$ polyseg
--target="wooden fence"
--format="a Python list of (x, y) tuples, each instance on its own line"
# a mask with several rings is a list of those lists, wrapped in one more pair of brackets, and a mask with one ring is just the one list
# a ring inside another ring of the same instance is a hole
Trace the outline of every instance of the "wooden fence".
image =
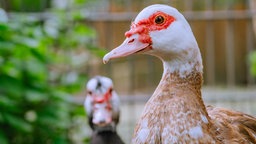
[[(216, 0), (191, 0), (139, 1), (130, 0), (126, 1), (110, 0), (107, 4), (99, 6), (95, 5), (88, 15), (87, 23), (91, 24), (97, 31), (98, 35), (97, 43), (102, 47), (110, 50), (121, 44), (124, 39), (125, 39), (124, 34), (129, 28), (131, 22), (139, 11), (148, 5), (159, 2), (174, 6), (175, 7), (182, 12), (189, 22), (196, 37), (202, 54), (204, 66), (204, 84), (208, 86), (214, 86), (218, 85), (231, 87), (236, 86), (240, 86), (255, 85), (255, 78), (253, 78), (249, 72), (248, 58), (248, 54), (255, 49), (255, 35), (253, 29), (253, 18), (256, 14), (255, 10), (252, 6), (253, 0), (242, 1), (240, 0), (224, 0), (220, 1)], [(144, 56), (134, 56), (113, 61), (109, 64), (105, 65), (99, 60), (98, 65), (94, 63), (91, 67), (92, 75), (101, 74), (109, 76), (113, 78), (114, 82), (120, 90), (126, 93), (141, 92), (153, 89), (159, 82), (162, 72), (162, 65), (160, 61), (150, 56)]]

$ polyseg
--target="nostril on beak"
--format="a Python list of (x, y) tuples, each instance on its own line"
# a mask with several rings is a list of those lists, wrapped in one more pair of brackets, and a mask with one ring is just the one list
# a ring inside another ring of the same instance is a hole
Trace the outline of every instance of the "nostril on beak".
[(99, 124), (103, 124), (107, 122), (105, 120), (101, 120), (100, 119)]
[(131, 39), (131, 40), (127, 42), (130, 43), (134, 42), (135, 39)]

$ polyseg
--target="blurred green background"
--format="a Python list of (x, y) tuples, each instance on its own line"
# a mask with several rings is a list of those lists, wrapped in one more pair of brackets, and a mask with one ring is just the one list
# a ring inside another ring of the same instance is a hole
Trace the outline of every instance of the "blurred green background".
[[(72, 102), (72, 94), (83, 91), (88, 75), (80, 69), (84, 65), (85, 61), (80, 61), (77, 56), (80, 51), (86, 51), (100, 57), (106, 52), (99, 49), (92, 44), (92, 40), (95, 36), (95, 31), (84, 24), (84, 18), (79, 8), (87, 3), (86, 0), (78, 0), (72, 1), (66, 6), (61, 7), (61, 1), (39, 0), (7, 0), (1, 1), (0, 12), (0, 144), (24, 144), (39, 143), (58, 144), (73, 143), (71, 133), (77, 126), (73, 124), (73, 119), (77, 116), (86, 117), (82, 106)], [(43, 15), (37, 12), (45, 12)], [(84, 141), (88, 140), (85, 136)]]

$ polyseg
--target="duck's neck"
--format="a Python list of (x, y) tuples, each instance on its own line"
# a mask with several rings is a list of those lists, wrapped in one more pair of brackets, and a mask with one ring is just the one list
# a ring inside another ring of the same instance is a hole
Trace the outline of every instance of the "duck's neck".
[[(198, 70), (200, 64), (200, 62), (194, 65), (193, 69), (187, 71), (185, 75), (180, 76), (180, 72), (178, 71), (171, 70), (171, 67), (168, 67), (168, 63), (164, 64), (164, 72), (161, 80), (157, 88), (152, 96), (145, 106), (144, 111), (142, 115), (138, 124), (135, 129), (134, 140), (136, 142), (146, 141), (155, 142), (155, 137), (160, 142), (165, 139), (171, 143), (178, 143), (179, 140), (181, 143), (185, 143), (192, 142), (193, 144), (192, 138), (195, 142), (204, 143), (209, 143), (214, 139), (210, 136), (214, 135), (210, 130), (211, 125), (212, 125), (204, 104), (201, 95), (201, 88), (203, 79), (202, 75), (202, 71)], [(204, 137), (208, 138), (211, 141), (204, 141)], [(145, 131), (148, 135), (144, 135)]]
[(202, 67), (200, 62), (196, 62), (190, 70), (182, 73), (178, 71), (172, 71), (168, 64), (169, 63), (164, 63), (164, 72), (161, 80), (150, 101), (154, 103), (155, 102), (157, 103), (168, 102), (169, 111), (171, 108), (170, 114), (170, 118), (174, 126), (176, 124), (175, 121), (181, 123), (186, 123), (186, 126), (183, 127), (191, 128), (196, 127), (204, 127), (204, 126), (208, 127), (209, 121), (209, 117), (202, 99), (201, 92), (201, 88), (203, 80), (202, 71), (201, 69)]
[(195, 106), (195, 111), (200, 111), (205, 112), (205, 108), (204, 104), (202, 100), (201, 92), (201, 88), (203, 81), (202, 71), (197, 71), (195, 67), (188, 73), (182, 75), (178, 72), (177, 71), (171, 72), (169, 70), (165, 70), (165, 71), (159, 84), (153, 95), (154, 97), (158, 97), (159, 98), (163, 96), (170, 100), (175, 99), (179, 99), (180, 101), (179, 103), (175, 103), (174, 106), (190, 106), (190, 110), (193, 110), (193, 106)]

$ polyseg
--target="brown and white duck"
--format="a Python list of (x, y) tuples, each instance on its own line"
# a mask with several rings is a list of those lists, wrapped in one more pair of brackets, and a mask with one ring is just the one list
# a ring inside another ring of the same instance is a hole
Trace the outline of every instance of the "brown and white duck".
[(142, 53), (155, 56), (162, 60), (164, 69), (162, 77), (160, 82), (154, 93), (145, 106), (142, 114), (135, 128), (132, 143), (139, 144), (160, 144), (183, 143), (224, 143), (228, 144), (233, 143), (256, 143), (256, 118), (240, 112), (221, 108), (209, 107), (205, 107), (201, 94), (201, 88), (203, 80), (203, 66), (200, 51), (197, 43), (189, 24), (181, 13), (173, 7), (165, 5), (155, 4), (145, 8), (140, 12), (132, 23), (130, 30), (125, 33), (126, 38), (122, 44), (104, 56), (103, 61), (105, 63), (112, 59), (126, 56), (137, 53)]
[(120, 101), (118, 96), (116, 92), (114, 91), (113, 86), (112, 80), (106, 77), (100, 76), (96, 76), (89, 80), (87, 84), (87, 95), (84, 104), (85, 109), (87, 113), (89, 124), (93, 132), (90, 143), (93, 144), (122, 144), (124, 143), (118, 134), (117, 135), (116, 127), (119, 122), (120, 108)]

